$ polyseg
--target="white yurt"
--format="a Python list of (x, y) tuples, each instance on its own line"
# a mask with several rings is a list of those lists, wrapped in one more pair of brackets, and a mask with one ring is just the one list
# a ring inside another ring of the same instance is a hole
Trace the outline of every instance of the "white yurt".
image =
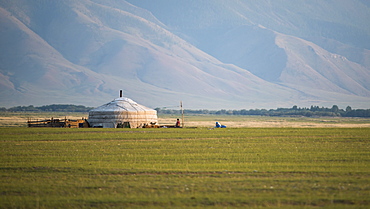
[(98, 107), (89, 111), (88, 124), (89, 122), (90, 127), (113, 128), (141, 128), (147, 125), (153, 125), (158, 123), (157, 115), (157, 111), (139, 104), (132, 100), (128, 98), (122, 97), (122, 90), (120, 93), (120, 97), (104, 105)]

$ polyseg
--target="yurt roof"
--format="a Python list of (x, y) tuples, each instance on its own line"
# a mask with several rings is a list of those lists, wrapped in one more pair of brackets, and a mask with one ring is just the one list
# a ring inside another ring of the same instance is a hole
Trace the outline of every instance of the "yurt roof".
[(146, 107), (137, 103), (131, 99), (124, 97), (120, 97), (106, 104), (100, 106), (94, 109), (90, 110), (91, 111), (100, 111), (115, 112), (126, 111), (130, 112), (149, 111), (154, 111), (153, 109)]

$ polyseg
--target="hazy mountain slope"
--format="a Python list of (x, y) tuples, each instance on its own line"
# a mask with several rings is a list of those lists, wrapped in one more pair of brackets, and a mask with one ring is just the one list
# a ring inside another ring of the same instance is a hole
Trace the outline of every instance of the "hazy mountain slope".
[(285, 50), (288, 58), (287, 65), (284, 69), (279, 79), (281, 83), (299, 85), (309, 87), (312, 89), (323, 89), (330, 91), (341, 93), (353, 94), (366, 97), (370, 97), (370, 83), (368, 82), (370, 77), (370, 71), (364, 67), (356, 63), (351, 62), (344, 57), (340, 55), (330, 53), (314, 44), (300, 39), (289, 36), (279, 34), (276, 40), (276, 43)]
[[(141, 9), (143, 1), (135, 1), (109, 0), (53, 1), (1, 0), (0, 5), (0, 61), (0, 77), (1, 95), (0, 106), (61, 103), (72, 103), (93, 106), (100, 105), (118, 96), (118, 90), (123, 89), (125, 95), (146, 106), (157, 107), (177, 105), (181, 99), (188, 108), (216, 109), (249, 108), (272, 108), (297, 104), (301, 106), (316, 105), (349, 105), (362, 107), (369, 103), (368, 68), (364, 67), (366, 62), (366, 48), (355, 52), (364, 56), (363, 62), (356, 63), (338, 55), (330, 53), (318, 45), (304, 39), (285, 34), (294, 29), (298, 25), (288, 22), (297, 15), (280, 16), (278, 5), (267, 0), (258, 5), (247, 1), (213, 1), (156, 1), (157, 5), (151, 2)], [(260, 26), (256, 21), (257, 14), (265, 21), (272, 17), (279, 17), (283, 26), (281, 30)], [(337, 42), (353, 50), (357, 46), (332, 39)], [(327, 44), (327, 47), (339, 45)], [(339, 50), (340, 46), (331, 48)]]
[(272, 30), (289, 35), (301, 37), (305, 39), (318, 37), (331, 39), (346, 43), (362, 48), (370, 49), (370, 29), (368, 21), (370, 14), (370, 10), (365, 1), (355, 0), (330, 0), (326, 1), (316, 0), (311, 1), (301, 0), (292, 1), (288, 0), (263, 0), (259, 1), (239, 0), (234, 1), (222, 0), (192, 0), (179, 2), (168, 0), (155, 1), (145, 0), (127, 0), (136, 5), (149, 10), (161, 21), (172, 28), (193, 38), (200, 34), (199, 30), (204, 31), (212, 29), (219, 29), (224, 31), (227, 27), (231, 28), (242, 25), (261, 25)]
[(226, 63), (232, 63), (242, 68), (247, 69), (255, 75), (259, 76), (259, 77), (271, 82), (277, 81), (287, 62), (287, 56), (284, 50), (275, 44), (275, 40), (276, 36), (274, 32), (270, 30), (256, 26), (241, 25), (232, 29), (228, 30), (222, 34), (210, 38), (213, 44), (212, 46), (207, 47), (207, 50), (222, 61)]
[[(272, 1), (227, 1), (223, 0), (211, 1), (205, 0), (200, 3), (196, 1), (188, 1), (178, 4), (172, 1), (165, 0), (157, 2), (128, 0), (132, 3), (148, 9), (175, 32), (193, 43), (201, 49), (226, 63), (231, 63), (248, 70), (263, 79), (299, 90), (304, 89), (315, 95), (323, 95), (317, 90), (369, 97), (370, 70), (369, 63), (370, 23), (366, 20), (370, 19), (370, 9), (360, 1), (288, 1), (284, 0)], [(281, 42), (283, 36), (286, 40)]]
[(16, 18), (8, 13), (4, 9), (0, 8), (1, 24), (2, 29), (0, 33), (0, 45), (3, 52), (0, 57), (2, 79), (1, 80), (2, 86), (1, 90), (2, 102), (9, 105), (26, 104), (30, 101), (34, 101), (34, 104), (50, 103), (50, 100), (57, 102), (65, 102), (71, 100), (76, 103), (77, 99), (72, 99), (75, 87), (82, 93), (90, 93), (90, 89), (84, 86), (98, 86), (103, 83), (100, 76), (81, 67), (74, 65), (66, 60), (59, 52), (54, 49), (46, 42)]
[(349, 0), (310, 1), (298, 0), (293, 2), (289, 0), (277, 0), (273, 1), (269, 0), (255, 1), (240, 0), (236, 1), (218, 0), (187, 1), (179, 3), (169, 0), (156, 1), (142, 0), (127, 0), (132, 3), (148, 9), (150, 11), (164, 23), (185, 36), (198, 40), (202, 38), (201, 33), (216, 32), (216, 29), (223, 31), (228, 28), (241, 25), (262, 25), (267, 28), (278, 32), (299, 37), (310, 40), (334, 40), (360, 48), (370, 49), (370, 28), (368, 20), (370, 17), (370, 8), (364, 4), (367, 1)]
[[(116, 96), (119, 89), (124, 89), (125, 95), (154, 107), (169, 104), (177, 103), (181, 100), (185, 100), (189, 107), (225, 108), (229, 106), (240, 107), (259, 100), (267, 103), (273, 102), (273, 98), (282, 98), (277, 95), (299, 95), (295, 92), (266, 82), (247, 71), (234, 66), (224, 64), (194, 47), (166, 30), (161, 23), (147, 13), (126, 3), (119, 4), (122, 9), (109, 7), (119, 2), (112, 1), (108, 4), (99, 4), (102, 2), (84, 1), (77, 2), (71, 1), (59, 2), (54, 4), (49, 2), (45, 4), (42, 0), (37, 4), (20, 1), (13, 1), (4, 5), (12, 14), (2, 10), (2, 49), (13, 54), (1, 53), (1, 59), (8, 61), (1, 63), (3, 78), (2, 84), (7, 87), (8, 95), (12, 95), (12, 101), (2, 100), (3, 104), (10, 105), (17, 104), (70, 103), (80, 99), (79, 104), (96, 105), (104, 100), (108, 101)], [(130, 11), (140, 11), (140, 16), (129, 12)], [(151, 17), (144, 20), (142, 16)], [(46, 13), (49, 19), (43, 18)], [(20, 37), (13, 35), (19, 33)]]

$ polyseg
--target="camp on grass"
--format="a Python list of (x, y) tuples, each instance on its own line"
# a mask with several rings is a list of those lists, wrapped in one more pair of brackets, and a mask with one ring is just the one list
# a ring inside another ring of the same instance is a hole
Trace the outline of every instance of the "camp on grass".
[[(348, 119), (345, 121), (333, 118), (320, 119), (300, 118), (244, 117), (210, 117), (186, 116), (187, 123), (199, 128), (167, 129), (92, 129), (1, 127), (0, 178), (1, 208), (199, 208), (317, 208), (368, 208), (370, 204), (370, 142), (370, 131), (367, 120)], [(215, 119), (228, 126), (223, 129), (213, 129)], [(158, 118), (160, 122), (172, 121), (173, 118)], [(293, 124), (302, 124), (298, 127), (288, 127)], [(251, 127), (240, 126), (248, 123)]]

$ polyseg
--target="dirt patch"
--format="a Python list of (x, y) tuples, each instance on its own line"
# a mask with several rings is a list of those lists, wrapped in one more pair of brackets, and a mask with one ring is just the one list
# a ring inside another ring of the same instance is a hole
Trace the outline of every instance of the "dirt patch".
[(3, 127), (12, 127), (12, 126), (16, 127), (25, 126), (27, 125), (27, 119), (19, 117), (11, 116), (13, 117), (0, 117), (0, 126)]
[[(243, 127), (260, 128), (293, 127), (296, 128), (336, 128), (334, 127), (343, 128), (353, 128), (357, 127), (364, 128), (370, 128), (370, 119), (346, 118), (323, 119), (315, 118), (308, 118), (299, 120), (295, 118), (261, 117), (248, 117), (244, 118), (238, 117), (227, 117), (226, 119), (221, 116), (207, 117), (199, 116), (197, 117), (193, 117), (189, 119), (185, 119), (185, 127), (205, 127), (212, 128), (215, 126), (215, 122), (218, 121), (230, 128), (241, 128)], [(27, 126), (27, 122), (28, 118), (21, 116), (0, 116), (0, 127), (23, 127)], [(170, 118), (162, 118), (158, 118), (158, 123), (161, 125), (175, 125), (176, 121), (176, 117)], [(66, 116), (67, 119), (73, 119), (71, 120), (81, 119), (81, 116)], [(40, 119), (38, 120), (51, 119), (49, 118), (43, 118), (31, 117), (32, 120)], [(59, 117), (59, 119), (64, 119), (64, 117)]]
[[(314, 128), (323, 127), (323, 128), (328, 127), (326, 128), (333, 127), (347, 127), (352, 128), (356, 127), (369, 128), (370, 124), (334, 124), (336, 123), (329, 124), (307, 123), (302, 123), (280, 122), (273, 122), (249, 121), (251, 122), (245, 121), (247, 122), (226, 122), (222, 123), (228, 127), (238, 128), (245, 127), (256, 127), (254, 128), (261, 127), (266, 127), (264, 128), (272, 127), (270, 128), (279, 127), (291, 127), (302, 128), (306, 127), (306, 128), (310, 127)], [(214, 127), (214, 123), (204, 122), (187, 122), (186, 125), (189, 126), (210, 127)]]
[[(266, 117), (262, 120), (233, 121), (222, 121), (222, 124), (228, 126), (226, 127), (235, 128), (249, 127), (254, 128), (275, 128), (282, 127), (305, 128), (336, 128), (334, 127), (341, 128), (353, 128), (357, 127), (364, 128), (370, 128), (370, 123), (366, 122), (362, 123), (352, 123), (350, 118), (348, 122), (328, 121), (323, 121), (325, 122), (320, 121), (310, 122), (302, 121), (304, 122), (298, 121), (299, 122), (293, 121), (288, 121), (272, 118), (275, 120), (272, 120)], [(185, 127), (206, 127), (213, 128), (215, 125), (215, 121), (193, 121), (185, 121)], [(175, 120), (171, 120), (164, 118), (166, 119), (159, 119), (159, 124), (170, 124)]]

